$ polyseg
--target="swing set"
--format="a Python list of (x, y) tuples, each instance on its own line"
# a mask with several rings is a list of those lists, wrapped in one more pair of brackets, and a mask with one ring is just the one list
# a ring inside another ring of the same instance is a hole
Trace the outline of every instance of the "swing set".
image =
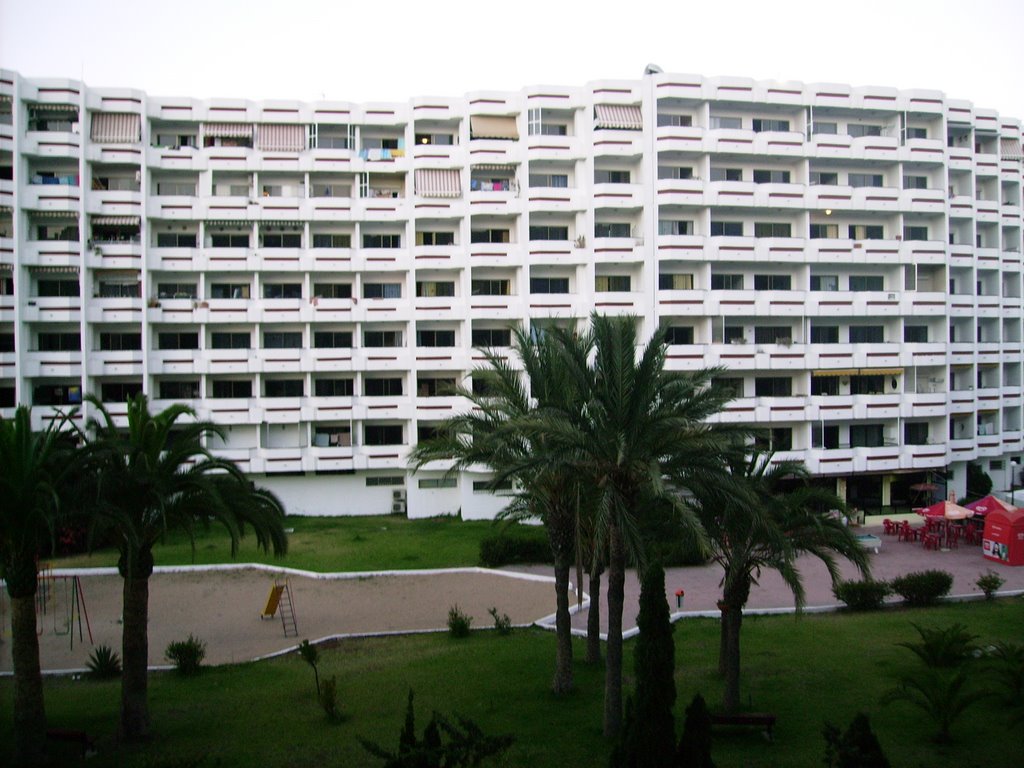
[(40, 636), (46, 631), (47, 615), (52, 616), (52, 632), (54, 636), (69, 636), (70, 648), (73, 651), (76, 623), (80, 643), (84, 641), (83, 617), (90, 644), (94, 644), (93, 637), (80, 576), (54, 575), (52, 565), (44, 562), (37, 571), (36, 607), (37, 619), (37, 632)]

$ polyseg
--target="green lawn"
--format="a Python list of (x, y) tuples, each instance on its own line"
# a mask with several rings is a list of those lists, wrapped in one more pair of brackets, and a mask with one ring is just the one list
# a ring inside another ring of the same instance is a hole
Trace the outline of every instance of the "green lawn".
[[(265, 563), (321, 572), (435, 568), (477, 565), (480, 539), (499, 530), (500, 524), (484, 521), (465, 521), (452, 517), (410, 520), (402, 516), (340, 517), (293, 517), (287, 519), (287, 527), (294, 530), (289, 535), (289, 553), (282, 559), (258, 551), (251, 533), (243, 540), (235, 561)], [(223, 529), (215, 526), (199, 532), (194, 553), (186, 536), (173, 532), (154, 552), (156, 565), (207, 564), (231, 562), (229, 539)], [(84, 555), (54, 560), (56, 567), (92, 567), (117, 565), (117, 552), (111, 548)]]
[[(358, 745), (359, 736), (393, 746), (402, 722), (407, 688), (415, 688), (420, 729), (433, 709), (469, 716), (490, 733), (513, 733), (518, 741), (499, 766), (605, 766), (608, 746), (600, 735), (602, 671), (576, 664), (578, 691), (565, 700), (556, 700), (547, 690), (553, 667), (554, 635), (536, 630), (521, 630), (506, 639), (484, 631), (462, 641), (431, 635), (347, 641), (322, 654), (322, 674), (336, 675), (345, 721), (329, 725), (314, 701), (312, 671), (296, 657), (208, 670), (195, 680), (181, 680), (170, 674), (153, 674), (150, 688), (156, 738), (144, 747), (117, 751), (113, 737), (118, 709), (118, 684), (47, 679), (46, 698), (51, 727), (84, 729), (98, 738), (101, 755), (88, 761), (90, 766), (185, 766), (202, 757), (200, 766), (379, 766)], [(986, 641), (1024, 637), (1024, 600), (953, 604), (926, 610), (888, 610), (877, 613), (748, 618), (744, 623), (744, 698), (752, 709), (777, 713), (776, 741), (770, 745), (756, 733), (716, 734), (714, 754), (718, 766), (820, 766), (823, 753), (822, 724), (827, 718), (845, 727), (857, 710), (866, 710), (894, 767), (963, 768), (1014, 765), (1013, 754), (1024, 754), (1024, 733), (1008, 730), (997, 708), (985, 702), (969, 712), (954, 729), (954, 744), (940, 748), (930, 743), (931, 725), (905, 704), (882, 707), (877, 702), (897, 671), (911, 663), (911, 654), (893, 643), (917, 638), (910, 622), (937, 627), (961, 621)], [(680, 715), (695, 691), (702, 691), (714, 709), (721, 698), (721, 682), (714, 671), (718, 638), (715, 620), (690, 620), (678, 624), (675, 632)], [(0, 680), (0, 755), (10, 749), (11, 680)], [(627, 646), (627, 669), (632, 668), (631, 642)]]

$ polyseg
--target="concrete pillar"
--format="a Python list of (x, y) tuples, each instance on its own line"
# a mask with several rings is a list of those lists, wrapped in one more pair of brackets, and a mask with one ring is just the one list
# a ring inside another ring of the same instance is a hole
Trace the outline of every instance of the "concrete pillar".
[(881, 496), (881, 503), (882, 507), (887, 507), (891, 506), (891, 489), (893, 478), (891, 475), (885, 475), (882, 477)]

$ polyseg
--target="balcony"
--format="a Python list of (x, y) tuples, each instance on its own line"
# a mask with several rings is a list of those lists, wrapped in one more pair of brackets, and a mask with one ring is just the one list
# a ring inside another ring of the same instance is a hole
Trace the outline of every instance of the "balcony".
[(93, 351), (88, 354), (88, 366), (90, 376), (143, 376), (142, 351)]
[(32, 183), (23, 188), (22, 206), (26, 209), (53, 212), (65, 212), (71, 214), (78, 214), (81, 197), (81, 188), (78, 182), (78, 176), (70, 176), (60, 177), (68, 182), (52, 183)]
[(138, 323), (142, 321), (143, 300), (138, 297), (119, 297), (115, 298), (95, 297), (88, 303), (87, 312), (87, 321), (94, 323)]
[(82, 371), (81, 361), (82, 355), (81, 351), (49, 352), (31, 350), (23, 354), (21, 375), (27, 378), (71, 378), (80, 379)]
[(45, 157), (67, 158), (78, 157), (81, 143), (81, 138), (78, 133), (58, 131), (28, 131), (21, 145), (21, 149), (24, 154)]
[(643, 132), (634, 130), (595, 129), (592, 134), (593, 151), (595, 155), (615, 157), (635, 157), (643, 154)]
[(704, 129), (696, 126), (659, 126), (655, 130), (657, 152), (687, 152), (700, 153), (704, 152)]
[(150, 169), (167, 170), (205, 170), (208, 166), (208, 156), (195, 147), (182, 146), (177, 148), (165, 147), (149, 147), (145, 148), (146, 156), (146, 162)]
[(102, 269), (139, 270), (142, 264), (142, 246), (138, 240), (129, 240), (114, 242), (94, 242), (91, 248), (86, 250), (85, 263), (90, 267)]
[(72, 297), (33, 297), (28, 299), (22, 311), (21, 322), (46, 322), (79, 323), (81, 318), (81, 297), (74, 296)]

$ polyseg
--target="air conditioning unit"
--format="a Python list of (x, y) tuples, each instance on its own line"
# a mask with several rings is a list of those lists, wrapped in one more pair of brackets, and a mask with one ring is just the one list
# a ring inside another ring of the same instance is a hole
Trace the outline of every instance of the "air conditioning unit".
[(403, 502), (395, 502), (392, 504), (391, 513), (394, 514), (405, 514), (406, 510), (405, 503)]
[(392, 497), (394, 502), (398, 502), (400, 501), (404, 503), (406, 499), (406, 489), (402, 488), (394, 489), (392, 493)]

